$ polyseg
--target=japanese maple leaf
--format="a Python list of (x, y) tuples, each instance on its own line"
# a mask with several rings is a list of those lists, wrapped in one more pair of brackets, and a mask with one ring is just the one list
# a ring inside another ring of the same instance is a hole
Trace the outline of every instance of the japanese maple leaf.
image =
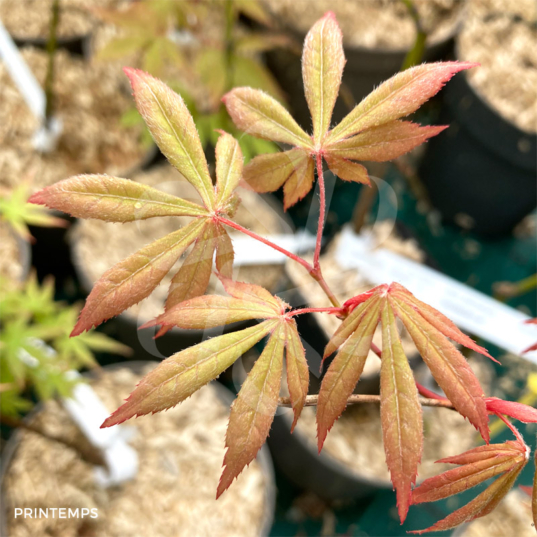
[(176, 326), (187, 329), (203, 329), (245, 320), (262, 319), (260, 323), (252, 327), (210, 339), (180, 352), (165, 360), (142, 380), (123, 405), (104, 422), (102, 428), (118, 424), (132, 417), (161, 411), (175, 406), (204, 385), (217, 377), (243, 354), (263, 338), (269, 336), (265, 348), (249, 374), (232, 406), (226, 438), (225, 466), (217, 491), (217, 499), (240, 473), (255, 457), (268, 435), (278, 403), (282, 374), (284, 354), (286, 358), (288, 386), (295, 418), (293, 429), (304, 406), (308, 389), (309, 373), (304, 351), (292, 313), (287, 311), (288, 305), (259, 286), (235, 281), (220, 276), (225, 289), (230, 296), (202, 296), (190, 299), (175, 306), (147, 325)]
[(130, 79), (136, 104), (158, 146), (171, 163), (198, 191), (203, 204), (193, 203), (134, 181), (103, 175), (80, 175), (59, 182), (34, 194), (28, 201), (60, 210), (80, 218), (93, 218), (111, 222), (128, 222), (156, 217), (185, 216), (194, 217), (189, 224), (149, 244), (105, 272), (95, 285), (87, 300), (72, 334), (77, 335), (120, 313), (148, 296), (157, 286), (189, 246), (193, 247), (172, 280), (166, 304), (166, 310), (185, 300), (204, 294), (208, 285), (214, 257), (217, 269), (226, 276), (231, 276), (234, 253), (230, 238), (217, 216), (233, 216), (239, 200), (234, 190), (241, 179), (243, 160), (238, 142), (230, 134), (222, 133), (216, 147), (216, 186), (212, 183), (206, 159), (193, 120), (182, 99), (162, 82), (139, 70), (126, 68), (125, 72)]
[(411, 487), (416, 481), (418, 465), (421, 459), (423, 439), (422, 412), (413, 375), (402, 347), (395, 319), (401, 320), (435, 379), (455, 408), (477, 428), (485, 440), (489, 441), (488, 418), (483, 391), (477, 379), (465, 359), (448, 338), (477, 352), (490, 356), (486, 351), (461, 332), (450, 320), (430, 306), (420, 301), (401, 285), (393, 283), (389, 285), (381, 285), (346, 302), (343, 307), (350, 313), (330, 340), (325, 350), (324, 359), (338, 351), (322, 382), (319, 394), (317, 411), (318, 445), (320, 452), (328, 432), (343, 411), (363, 370), (377, 325), (382, 324), (382, 359), (380, 375), (380, 407), (386, 460), (397, 495), (398, 508), (401, 521), (406, 518), (411, 498)]
[(370, 184), (366, 168), (354, 161), (384, 161), (391, 160), (409, 151), (446, 128), (445, 126), (422, 126), (400, 119), (416, 111), (423, 103), (436, 94), (455, 73), (477, 65), (469, 62), (449, 62), (424, 64), (399, 73), (382, 84), (363, 100), (334, 128), (330, 129), (333, 109), (339, 92), (345, 60), (341, 32), (333, 12), (328, 12), (309, 30), (304, 43), (302, 62), (302, 72), (306, 98), (312, 118), (313, 135), (307, 134), (277, 101), (261, 91), (246, 87), (233, 89), (223, 99), (229, 113), (238, 128), (254, 136), (292, 146), (288, 151), (257, 156), (244, 169), (244, 179), (256, 192), (271, 192), (284, 185), (284, 208), (292, 206), (306, 195), (313, 186), (315, 161), (318, 175), (322, 173), (322, 158), (333, 173), (344, 180)]
[(458, 468), (451, 469), (437, 476), (427, 479), (413, 491), (412, 504), (416, 504), (440, 500), (470, 489), (493, 477), (498, 478), (475, 498), (467, 504), (427, 529), (410, 532), (419, 534), (435, 531), (444, 531), (455, 527), (461, 524), (484, 516), (492, 512), (513, 486), (516, 480), (529, 458), (530, 450), (514, 427), (510, 426), (517, 437), (516, 441), (508, 441), (502, 444), (493, 444), (477, 447), (457, 456), (445, 458), (436, 462), (460, 465)]

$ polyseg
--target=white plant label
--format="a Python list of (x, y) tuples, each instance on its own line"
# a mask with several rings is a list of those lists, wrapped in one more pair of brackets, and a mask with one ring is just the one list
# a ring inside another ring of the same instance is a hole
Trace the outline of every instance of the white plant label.
[(46, 98), (45, 93), (39, 84), (18, 50), (9, 33), (0, 21), (0, 57), (3, 61), (11, 77), (29, 108), (33, 115), (38, 119), (40, 126), (37, 130), (33, 139), (34, 147), (40, 151), (45, 152), (50, 152), (55, 148), (56, 142), (62, 130), (62, 122), (57, 118), (51, 118), (49, 125), (45, 126)]
[[(97, 467), (93, 470), (96, 483), (102, 487), (108, 487), (117, 485), (134, 478), (138, 471), (138, 456), (136, 452), (127, 442), (133, 435), (135, 430), (132, 426), (119, 425), (109, 428), (101, 429), (100, 426), (110, 413), (92, 388), (88, 384), (80, 383), (73, 388), (72, 397), (63, 399), (62, 403), (78, 427), (94, 447), (101, 450), (108, 468)], [(70, 373), (78, 375), (75, 371)]]
[[(505, 350), (518, 355), (525, 349), (537, 341), (537, 326), (525, 324), (529, 316), (426, 266), (422, 265), (380, 246), (376, 248), (370, 236), (357, 235), (348, 227), (344, 227), (336, 255), (337, 260), (343, 269), (358, 269), (363, 276), (376, 285), (384, 283), (397, 282), (406, 287), (418, 298), (434, 307), (440, 311), (466, 332), (484, 339)], [(523, 355), (529, 360), (537, 363), (537, 351)]]
[[(265, 264), (284, 264), (288, 258), (283, 254), (275, 250), (271, 247), (253, 238), (243, 235), (237, 235), (233, 234), (232, 238), (235, 255), (234, 264), (238, 266)], [(294, 254), (298, 254), (313, 249), (317, 238), (305, 230), (295, 234), (275, 235), (271, 235), (264, 237), (279, 246)]]

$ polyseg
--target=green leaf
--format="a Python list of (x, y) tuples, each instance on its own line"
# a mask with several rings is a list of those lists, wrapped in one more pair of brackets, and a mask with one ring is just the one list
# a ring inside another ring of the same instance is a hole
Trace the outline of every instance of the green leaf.
[(134, 34), (123, 37), (114, 38), (95, 54), (95, 58), (100, 61), (107, 61), (120, 59), (130, 54), (135, 53), (143, 49), (147, 44), (151, 38), (149, 35), (139, 34)]
[(243, 156), (238, 142), (229, 134), (222, 132), (215, 149), (216, 157), (216, 179), (217, 207), (225, 206), (227, 202), (238, 185), (242, 176), (243, 162)]
[(313, 146), (311, 138), (303, 131), (285, 108), (273, 98), (260, 90), (244, 87), (234, 89), (225, 95), (223, 99), (229, 114), (238, 128), (248, 134), (270, 140), (289, 144), (311, 150)]
[(309, 370), (305, 355), (305, 352), (297, 329), (296, 322), (293, 320), (286, 325), (286, 359), (287, 383), (294, 415), (294, 419), (291, 428), (292, 433), (299, 418), (306, 401), (309, 384)]
[(283, 364), (283, 357), (285, 342), (285, 326), (280, 324), (276, 327), (262, 353), (249, 374), (232, 406), (226, 437), (226, 444), (227, 450), (224, 460), (224, 469), (217, 490), (217, 498), (230, 486), (232, 482), (253, 459), (267, 438), (278, 404)]
[(306, 98), (313, 121), (313, 137), (315, 144), (320, 145), (330, 125), (334, 106), (338, 95), (345, 63), (342, 41), (342, 33), (333, 13), (328, 11), (310, 30), (305, 38), (302, 60), (302, 71)]
[(397, 496), (397, 505), (401, 524), (406, 518), (411, 501), (411, 486), (415, 484), (423, 447), (423, 434), (422, 411), (412, 371), (403, 350), (395, 321), (394, 313), (389, 298), (384, 304), (382, 311), (382, 332), (383, 338), (380, 383), (380, 395), (381, 399), (380, 410), (386, 461)]
[(165, 360), (143, 378), (124, 404), (105, 420), (101, 427), (109, 427), (123, 422), (129, 418), (157, 412), (171, 408), (187, 398), (204, 385), (217, 377), (243, 354), (270, 332), (275, 326), (277, 321), (270, 320), (247, 329), (213, 338), (191, 347), (176, 354)]
[(43, 205), (60, 210), (79, 218), (92, 218), (112, 222), (127, 222), (162, 216), (201, 216), (208, 215), (207, 210), (200, 205), (184, 200), (151, 187), (134, 181), (112, 177), (105, 175), (80, 175), (61, 181), (33, 194), (28, 201), (32, 203)]
[(131, 82), (137, 107), (144, 119), (155, 141), (170, 162), (198, 191), (207, 209), (214, 209), (215, 196), (204, 153), (191, 115), (181, 97), (170, 89), (166, 84), (142, 71), (125, 67), (125, 71)]
[(197, 237), (202, 231), (205, 223), (203, 218), (192, 222), (183, 228), (164, 237), (146, 246), (106, 271), (96, 283), (87, 299), (86, 304), (71, 335), (75, 336), (120, 313), (149, 295), (168, 272), (182, 253)]
[(281, 102), (285, 101), (284, 94), (277, 81), (272, 74), (260, 61), (255, 59), (237, 55), (232, 55), (233, 83), (234, 87), (247, 86), (264, 91)]
[(439, 62), (425, 64), (408, 69), (391, 77), (366, 97), (328, 134), (326, 141), (329, 144), (348, 137), (372, 127), (382, 125), (406, 116), (417, 110), (421, 105), (437, 93), (452, 76), (458, 72), (473, 67), (478, 64), (466, 62)]

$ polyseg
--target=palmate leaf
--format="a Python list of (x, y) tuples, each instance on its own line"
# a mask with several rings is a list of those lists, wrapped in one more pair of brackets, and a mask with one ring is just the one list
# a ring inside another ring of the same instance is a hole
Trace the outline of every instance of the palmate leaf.
[(483, 482), (493, 477), (500, 476), (472, 501), (427, 529), (410, 532), (419, 534), (435, 531), (444, 531), (491, 513), (513, 486), (518, 476), (527, 462), (529, 455), (529, 450), (520, 437), (515, 441), (509, 441), (503, 444), (480, 446), (460, 455), (443, 459), (437, 462), (461, 465), (457, 468), (449, 470), (435, 477), (429, 478), (414, 490), (411, 503), (415, 504), (440, 500), (470, 489)]
[[(305, 39), (302, 58), (302, 71), (306, 99), (312, 116), (313, 136), (308, 136), (276, 101), (260, 91), (245, 87), (233, 89), (223, 99), (230, 115), (238, 128), (254, 136), (290, 145), (302, 152), (312, 161), (323, 157), (333, 173), (345, 180), (369, 184), (368, 174), (364, 167), (352, 161), (387, 161), (398, 157), (438, 134), (447, 127), (423, 127), (400, 119), (412, 113), (438, 92), (455, 73), (477, 65), (466, 62), (446, 62), (420, 65), (398, 74), (382, 84), (353, 109), (339, 124), (330, 130), (333, 108), (339, 92), (345, 60), (340, 29), (333, 13), (329, 12), (312, 27)], [(286, 208), (303, 198), (313, 185), (313, 164), (306, 174), (301, 169), (303, 159), (298, 159), (295, 164), (297, 175), (293, 174), (290, 162), (273, 157), (253, 159), (245, 168), (245, 180), (258, 192), (273, 191), (292, 181), (299, 184), (288, 187), (284, 199)]]
[(259, 286), (231, 280), (220, 275), (224, 287), (231, 296), (201, 296), (178, 304), (147, 325), (177, 326), (190, 329), (202, 329), (228, 324), (239, 320), (264, 319), (259, 325), (214, 338), (180, 352), (165, 360), (142, 380), (123, 405), (104, 422), (102, 427), (108, 427), (122, 422), (132, 417), (160, 411), (173, 407), (216, 377), (265, 336), (270, 335), (266, 347), (246, 379), (232, 408), (226, 439), (227, 450), (224, 461), (224, 469), (217, 491), (218, 498), (246, 466), (253, 460), (266, 439), (277, 407), (285, 352), (287, 357), (287, 377), (295, 417), (293, 428), (306, 401), (309, 377), (305, 354), (294, 319), (287, 313), (288, 305)]
[(328, 432), (345, 408), (347, 401), (360, 377), (371, 346), (372, 338), (378, 324), (382, 324), (383, 343), (381, 373), (381, 415), (386, 459), (397, 494), (400, 519), (404, 521), (411, 499), (411, 486), (415, 482), (422, 449), (422, 419), (416, 386), (407, 360), (404, 355), (395, 322), (396, 316), (400, 319), (412, 338), (435, 379), (458, 411), (469, 419), (487, 442), (489, 437), (487, 412), (484, 396), (478, 381), (464, 358), (446, 336), (487, 355), (486, 350), (479, 347), (439, 312), (417, 300), (411, 293), (398, 284), (379, 286), (346, 302), (343, 307), (349, 314), (329, 342), (325, 350), (325, 358), (338, 351), (323, 379), (319, 393), (317, 414), (318, 446), (320, 451)]
[(216, 185), (213, 186), (199, 138), (192, 119), (181, 98), (162, 82), (139, 70), (125, 69), (131, 80), (137, 106), (155, 139), (172, 164), (184, 175), (200, 194), (203, 206), (133, 181), (102, 175), (80, 175), (61, 181), (34, 194), (29, 201), (64, 211), (79, 218), (93, 218), (111, 222), (130, 222), (154, 217), (187, 216), (196, 219), (183, 228), (146, 246), (104, 273), (95, 285), (72, 333), (73, 337), (118, 314), (148, 296), (160, 282), (183, 253), (193, 244), (183, 264), (173, 278), (165, 308), (170, 309), (178, 303), (203, 295), (207, 289), (215, 257), (217, 271), (231, 278), (234, 255), (231, 239), (218, 218), (232, 217), (241, 200), (235, 192), (242, 175), (243, 158), (239, 143), (230, 135), (221, 131), (216, 150)]

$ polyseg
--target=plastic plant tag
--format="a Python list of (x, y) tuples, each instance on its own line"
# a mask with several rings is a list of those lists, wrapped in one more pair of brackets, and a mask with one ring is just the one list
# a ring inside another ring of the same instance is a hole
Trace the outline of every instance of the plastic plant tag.
[[(525, 323), (529, 318), (527, 315), (428, 267), (415, 262), (381, 247), (377, 247), (370, 236), (356, 235), (348, 225), (343, 229), (336, 255), (338, 263), (345, 269), (353, 268), (359, 270), (361, 274), (374, 284), (395, 281), (413, 290), (415, 296), (441, 311), (466, 332), (484, 339), (508, 351), (518, 355), (535, 341), (535, 328)], [(537, 352), (530, 352), (524, 356), (537, 364)]]
[(43, 152), (50, 152), (55, 148), (57, 140), (62, 130), (62, 122), (57, 118), (52, 118), (46, 123), (45, 111), (46, 109), (46, 97), (43, 90), (37, 81), (19, 52), (9, 33), (0, 21), (0, 56), (4, 63), (10, 75), (32, 113), (40, 121), (40, 126), (34, 135), (33, 142), (36, 149)]
[[(254, 239), (243, 235), (232, 238), (235, 254), (234, 263), (238, 266), (266, 264), (282, 264), (286, 262), (287, 258), (285, 255)], [(267, 235), (266, 238), (279, 246), (295, 254), (299, 254), (314, 248), (315, 244), (315, 236), (304, 230), (292, 235)]]
[[(72, 397), (63, 399), (62, 404), (78, 427), (92, 445), (101, 450), (108, 468), (97, 467), (93, 470), (96, 483), (103, 487), (108, 487), (118, 485), (135, 477), (138, 471), (138, 457), (136, 451), (126, 442), (133, 436), (135, 429), (129, 426), (122, 426), (111, 429), (101, 429), (100, 424), (108, 417), (109, 412), (92, 388), (88, 384), (80, 383), (74, 387)], [(78, 372), (69, 373), (78, 376)]]

